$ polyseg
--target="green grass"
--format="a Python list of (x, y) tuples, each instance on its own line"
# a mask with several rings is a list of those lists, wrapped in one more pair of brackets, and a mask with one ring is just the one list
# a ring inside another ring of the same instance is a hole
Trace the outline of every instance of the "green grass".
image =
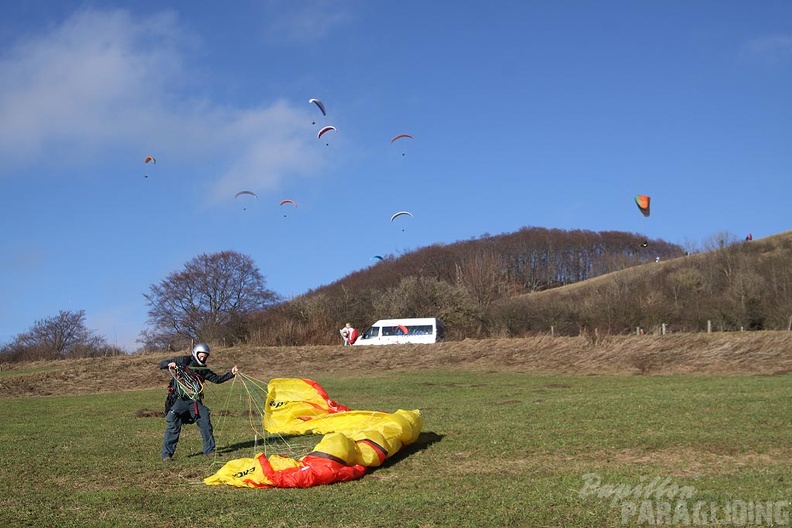
[[(0, 453), (4, 468), (0, 477), (0, 526), (225, 526), (342, 527), (622, 526), (637, 523), (636, 517), (623, 524), (619, 507), (611, 508), (611, 499), (594, 493), (581, 497), (585, 474), (596, 473), (604, 484), (631, 487), (656, 476), (696, 490), (689, 502), (788, 501), (792, 495), (790, 460), (789, 376), (672, 376), (546, 376), (509, 373), (426, 371), (351, 378), (329, 376), (318, 379), (332, 398), (357, 410), (421, 409), (426, 424), (418, 442), (358, 481), (305, 489), (253, 489), (203, 485), (202, 480), (222, 465), (200, 456), (201, 440), (196, 426), (186, 426), (174, 462), (164, 465), (159, 458), (165, 418), (152, 415), (161, 412), (164, 390), (131, 391), (82, 396), (4, 398), (0, 406)], [(253, 455), (253, 430), (244, 416), (246, 398), (237, 383), (207, 388), (218, 445), (226, 460)]]

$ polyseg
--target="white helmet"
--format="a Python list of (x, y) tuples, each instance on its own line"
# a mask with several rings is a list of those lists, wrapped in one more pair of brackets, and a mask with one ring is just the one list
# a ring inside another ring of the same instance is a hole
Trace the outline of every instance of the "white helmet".
[(196, 362), (201, 366), (205, 366), (205, 363), (201, 361), (198, 357), (198, 353), (204, 353), (208, 356), (210, 353), (210, 347), (205, 343), (199, 343), (193, 348), (192, 355)]

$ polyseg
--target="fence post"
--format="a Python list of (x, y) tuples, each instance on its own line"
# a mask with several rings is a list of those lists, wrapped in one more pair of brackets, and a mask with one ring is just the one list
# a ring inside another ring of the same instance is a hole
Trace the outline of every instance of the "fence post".
[(661, 326), (661, 335), (666, 335), (666, 323), (662, 323)]
[(711, 333), (712, 331), (712, 324), (711, 320), (708, 320), (707, 323), (707, 333)]

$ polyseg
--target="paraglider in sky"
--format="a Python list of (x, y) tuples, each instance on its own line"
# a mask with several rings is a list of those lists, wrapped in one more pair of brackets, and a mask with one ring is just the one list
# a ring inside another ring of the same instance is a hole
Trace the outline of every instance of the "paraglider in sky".
[[(235, 194), (235, 199), (239, 198), (241, 196), (247, 196), (245, 195), (251, 196), (257, 199), (258, 198), (256, 194), (252, 191), (246, 190), (244, 190), (239, 192)], [(242, 209), (246, 211), (246, 207)]]
[[(398, 140), (406, 138), (413, 139), (415, 138), (413, 136), (409, 134), (403, 133), (404, 134), (399, 134), (395, 136), (390, 140), (392, 144)], [(406, 155), (404, 154), (406, 153), (402, 152), (402, 156)]]
[[(407, 211), (401, 211), (392, 215), (391, 219), (389, 220), (392, 222), (397, 218), (403, 216), (407, 216), (411, 217), (413, 216), (411, 212)], [(404, 231), (404, 229), (401, 230)]]
[[(144, 158), (144, 164), (148, 165), (149, 163), (156, 164), (156, 160), (154, 157), (149, 155)], [(148, 178), (148, 176), (146, 173), (143, 177)]]
[(370, 260), (383, 260), (383, 257), (379, 255), (375, 255), (371, 257), (370, 256)]
[(319, 139), (326, 133), (330, 131), (336, 131), (336, 127), (332, 126), (329, 125), (324, 127), (319, 131), (317, 135), (317, 139)]
[(635, 201), (641, 213), (646, 217), (650, 216), (650, 197), (647, 195), (635, 195)]
[(265, 430), (274, 440), (277, 436), (324, 435), (308, 454), (298, 458), (275, 454), (257, 453), (254, 457), (230, 460), (214, 474), (202, 480), (205, 484), (255, 488), (301, 488), (353, 480), (362, 477), (370, 467), (378, 467), (404, 447), (417, 441), (424, 425), (420, 410), (399, 410), (392, 412), (353, 410), (332, 400), (316, 381), (296, 378), (277, 378), (269, 380), (262, 422)]
[[(291, 204), (295, 207), (297, 207), (297, 206), (296, 202), (290, 199), (285, 199), (280, 202), (280, 206), (282, 206), (286, 204)], [(288, 215), (284, 214), (283, 216), (285, 217)]]
[(397, 218), (401, 216), (407, 215), (408, 216), (413, 217), (412, 213), (408, 211), (401, 211), (394, 214), (393, 214), (390, 220), (392, 222)]
[(324, 105), (322, 101), (318, 99), (312, 98), (308, 100), (308, 102), (316, 105), (321, 111), (324, 116), (326, 116), (326, 110)]

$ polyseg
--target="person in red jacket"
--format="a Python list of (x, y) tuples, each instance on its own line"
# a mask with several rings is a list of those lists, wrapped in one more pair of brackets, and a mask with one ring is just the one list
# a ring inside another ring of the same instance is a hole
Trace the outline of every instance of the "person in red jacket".
[(347, 337), (347, 338), (349, 345), (353, 345), (357, 339), (359, 335), (359, 333), (357, 329), (353, 327), (350, 327)]

